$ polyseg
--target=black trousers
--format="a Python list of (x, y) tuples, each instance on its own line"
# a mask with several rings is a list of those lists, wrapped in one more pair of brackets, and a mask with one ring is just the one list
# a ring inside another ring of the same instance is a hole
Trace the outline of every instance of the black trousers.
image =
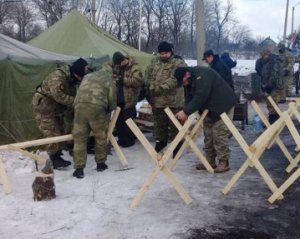
[(119, 116), (116, 123), (116, 130), (118, 138), (118, 143), (121, 145), (131, 145), (135, 143), (135, 136), (127, 125), (125, 121), (130, 118), (135, 118), (136, 116), (136, 108), (134, 107), (130, 108), (128, 108), (126, 109), (122, 108)]

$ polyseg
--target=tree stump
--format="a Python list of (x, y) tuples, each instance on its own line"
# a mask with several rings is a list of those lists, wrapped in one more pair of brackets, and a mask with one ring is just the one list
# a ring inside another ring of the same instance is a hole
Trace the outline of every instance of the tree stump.
[(41, 172), (39, 172), (39, 173), (36, 177), (32, 185), (33, 193), (33, 197), (34, 201), (37, 201), (50, 200), (56, 197), (55, 190), (54, 178), (54, 174), (45, 174)]

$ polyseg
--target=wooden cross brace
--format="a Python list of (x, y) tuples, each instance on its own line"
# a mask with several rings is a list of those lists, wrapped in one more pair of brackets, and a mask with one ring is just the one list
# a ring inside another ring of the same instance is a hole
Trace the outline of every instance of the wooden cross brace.
[[(215, 172), (205, 157), (199, 149), (194, 141), (195, 139), (195, 135), (199, 132), (200, 128), (203, 124), (203, 121), (208, 112), (207, 109), (201, 116), (200, 118), (195, 125), (191, 132), (187, 132), (185, 136), (184, 137), (185, 141), (178, 152), (173, 160), (171, 166), (171, 170), (175, 167), (178, 160), (181, 156), (186, 148), (187, 148), (189, 145), (199, 159), (202, 164), (204, 165), (208, 172), (213, 173)], [(165, 108), (165, 112), (176, 127), (179, 131), (182, 130), (183, 126), (180, 123), (176, 118), (170, 109), (171, 108)]]
[(175, 148), (178, 144), (183, 138), (191, 125), (191, 121), (187, 119), (187, 121), (174, 139), (163, 154), (157, 153), (153, 147), (140, 130), (137, 126), (132, 119), (128, 119), (126, 122), (131, 130), (139, 140), (152, 159), (156, 165), (153, 171), (149, 176), (133, 200), (130, 206), (131, 208), (135, 208), (139, 203), (144, 195), (149, 189), (152, 184), (161, 171), (166, 177), (186, 204), (190, 204), (193, 200), (191, 198), (170, 170), (166, 163), (173, 152)]
[[(290, 118), (293, 114), (300, 123), (300, 114), (298, 110), (299, 104), (300, 102), (298, 101), (295, 102), (290, 102), (289, 105), (288, 112), (287, 110), (288, 118)], [(286, 172), (290, 173), (297, 165), (300, 161), (300, 151), (294, 159), (292, 158), (289, 159), (290, 163), (290, 165), (286, 168)], [(279, 116), (282, 118), (284, 113), (284, 112), (281, 111), (272, 98), (269, 95), (268, 99), (271, 104), (274, 108)], [(287, 117), (284, 117), (285, 121), (284, 119), (285, 124), (279, 130), (277, 135), (279, 135), (285, 126), (287, 121), (288, 121)], [(295, 139), (295, 137), (293, 137), (297, 146), (295, 150), (296, 151), (298, 152), (297, 148), (298, 150), (299, 148), (298, 143)], [(273, 144), (274, 140), (270, 143), (270, 147)], [(290, 130), (291, 134), (293, 131)], [(288, 156), (284, 153), (286, 157)]]
[[(281, 131), (280, 129), (276, 135), (275, 135), (274, 139), (277, 144), (285, 156), (288, 160), (290, 162), (294, 161), (293, 160), (293, 157), (291, 155), (288, 151), (288, 150), (282, 141), (279, 136)], [(252, 101), (251, 104), (253, 108), (256, 112), (266, 127), (269, 128), (271, 125), (258, 105), (255, 101)], [(283, 127), (282, 128), (283, 130)]]
[[(273, 125), (264, 131), (264, 133), (259, 136), (254, 142), (254, 143), (249, 146), (234, 125), (225, 112), (221, 116), (222, 119), (245, 153), (248, 159), (243, 163), (241, 167), (225, 187), (222, 192), (227, 195), (233, 186), (247, 169), (252, 165), (256, 168), (263, 179), (272, 192), (276, 192), (278, 188), (277, 187), (270, 176), (267, 172), (262, 165), (259, 160), (261, 156), (267, 147), (270, 141), (275, 135), (277, 131), (283, 124), (283, 120), (281, 119), (277, 120)], [(279, 198), (283, 198), (282, 194)]]
[[(275, 200), (280, 199), (280, 195), (286, 191), (300, 176), (300, 168), (298, 168), (274, 193), (273, 191), (273, 195), (267, 200), (271, 203), (273, 203)], [(282, 116), (290, 132), (296, 143), (298, 148), (300, 148), (300, 136), (296, 128), (291, 119), (291, 118), (287, 112), (283, 112)], [(293, 164), (296, 160), (299, 161), (299, 153), (296, 158), (291, 164)], [(296, 113), (299, 113), (297, 109), (295, 109), (293, 110), (298, 112)]]
[(10, 185), (6, 172), (5, 166), (3, 162), (1, 156), (0, 158), (0, 182), (3, 186), (4, 192), (7, 194), (11, 193), (11, 189)]

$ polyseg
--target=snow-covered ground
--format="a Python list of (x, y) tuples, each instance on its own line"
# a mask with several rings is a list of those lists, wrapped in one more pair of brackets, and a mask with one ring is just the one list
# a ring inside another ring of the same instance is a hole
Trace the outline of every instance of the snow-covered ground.
[[(95, 170), (96, 166), (92, 154), (88, 156), (85, 178), (80, 180), (72, 177), (73, 168), (71, 167), (63, 171), (55, 171), (55, 181), (57, 198), (50, 201), (38, 202), (33, 201), (33, 195), (31, 186), (36, 174), (34, 163), (29, 159), (21, 156), (15, 152), (0, 152), (7, 170), (12, 190), (11, 194), (5, 195), (0, 184), (0, 239), (107, 239), (127, 239), (198, 238), (234, 238), (232, 237), (205, 237), (193, 236), (196, 229), (204, 229), (208, 232), (217, 232), (229, 230), (244, 230), (270, 235), (254, 237), (247, 236), (233, 237), (242, 239), (246, 238), (295, 239), (300, 237), (300, 218), (299, 208), (300, 186), (298, 181), (285, 194), (285, 198), (280, 204), (270, 205), (267, 200), (271, 193), (263, 181), (255, 168), (249, 169), (229, 194), (224, 197), (222, 190), (229, 180), (242, 164), (246, 157), (233, 137), (230, 141), (231, 154), (230, 165), (232, 170), (223, 174), (211, 174), (205, 171), (197, 171), (194, 166), (199, 162), (193, 152), (186, 152), (179, 161), (174, 173), (177, 178), (185, 188), (193, 200), (190, 205), (186, 205), (169, 183), (164, 175), (160, 174), (135, 210), (130, 209), (130, 203), (140, 188), (154, 168), (153, 163), (142, 145), (138, 142), (133, 147), (122, 149), (129, 163), (129, 169), (124, 171), (115, 153), (109, 157), (107, 162), (109, 169), (100, 173)], [(278, 186), (288, 177), (284, 171), (288, 163), (278, 147), (274, 147), (263, 155), (264, 165)], [(240, 123), (235, 123), (247, 142), (252, 142), (257, 136), (252, 131), (250, 124), (242, 132)], [(294, 153), (295, 144), (287, 133), (283, 139), (289, 150)], [(238, 65), (244, 62), (243, 68), (251, 69), (253, 62), (238, 61)], [(203, 151), (203, 136), (197, 140), (198, 147)], [(154, 142), (152, 134), (145, 134), (153, 146)], [(249, 105), (249, 123), (253, 116), (253, 111)], [(69, 154), (65, 151), (64, 158), (73, 161)]]

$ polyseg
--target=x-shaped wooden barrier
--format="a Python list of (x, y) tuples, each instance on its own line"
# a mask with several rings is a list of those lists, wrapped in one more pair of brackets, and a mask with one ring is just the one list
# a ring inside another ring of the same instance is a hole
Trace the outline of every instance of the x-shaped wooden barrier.
[[(279, 197), (300, 177), (300, 168), (298, 168), (274, 193), (273, 191), (273, 195), (267, 200), (271, 203), (272, 203), (276, 200), (281, 198)], [(300, 136), (288, 113), (286, 112), (285, 111), (282, 115), (284, 121), (296, 143), (298, 148), (300, 148)], [(293, 109), (295, 114), (299, 114), (299, 113), (296, 107)], [(298, 154), (296, 158), (292, 163), (297, 163), (296, 160), (299, 161)]]
[(130, 207), (134, 208), (138, 205), (141, 200), (143, 196), (149, 189), (152, 184), (161, 171), (166, 177), (186, 204), (190, 204), (193, 200), (191, 198), (170, 170), (168, 166), (167, 167), (167, 162), (178, 143), (183, 139), (191, 125), (191, 121), (187, 120), (186, 122), (163, 154), (157, 153), (153, 147), (140, 130), (137, 126), (132, 119), (128, 119), (126, 122), (130, 129), (134, 133), (150, 156), (153, 161), (154, 161), (156, 165), (153, 171), (148, 177), (146, 181), (133, 200)]
[[(300, 122), (300, 114), (298, 110), (299, 105), (300, 106), (299, 101), (297, 102), (296, 100), (296, 103), (294, 102), (289, 103), (289, 108), (287, 112), (289, 117), (293, 115), (293, 117), (294, 115), (299, 122)], [(289, 160), (290, 162), (289, 166), (286, 168), (286, 172), (290, 173), (291, 172), (293, 168), (295, 168), (300, 161), (300, 153), (298, 152), (297, 156), (293, 159), (292, 157), (292, 160)], [(271, 104), (274, 108), (279, 116), (282, 118), (284, 112), (282, 112), (271, 97), (268, 97), (268, 99)], [(283, 124), (283, 125), (278, 132), (278, 134), (280, 134), (286, 124)], [(269, 147), (273, 144), (274, 140), (271, 142)], [(299, 149), (298, 144), (296, 148), (296, 149)], [(297, 144), (297, 141), (294, 142)], [(286, 123), (285, 119), (284, 122)], [(295, 150), (297, 151), (299, 150)]]
[[(34, 154), (23, 149), (29, 147), (42, 145), (61, 142), (68, 141), (73, 139), (72, 134), (67, 135), (59, 136), (55, 137), (51, 137), (37, 140), (23, 142), (0, 146), (0, 151), (9, 150), (17, 151), (23, 155), (28, 157), (34, 160), (43, 162), (44, 164), (46, 161), (46, 159), (36, 154)], [(117, 142), (112, 133), (116, 123), (118, 117), (120, 113), (120, 109), (121, 108), (117, 107), (112, 116), (109, 126), (108, 131), (107, 142), (111, 142), (120, 161), (123, 167), (127, 167), (128, 165), (126, 158)], [(6, 174), (4, 164), (0, 158), (0, 179), (4, 186), (5, 192), (11, 192), (8, 179)]]
[[(290, 162), (294, 161), (293, 160), (293, 158), (284, 144), (280, 138), (279, 135), (281, 131), (280, 129), (276, 135), (275, 135), (274, 139), (277, 144), (285, 156), (288, 160)], [(255, 101), (252, 101), (251, 104), (253, 108), (256, 112), (266, 127), (269, 128), (271, 125), (258, 105)]]
[[(248, 145), (242, 136), (233, 124), (229, 117), (224, 112), (221, 116), (222, 119), (245, 153), (247, 157), (247, 159), (225, 187), (223, 190), (223, 194), (228, 194), (230, 190), (233, 186), (247, 169), (252, 165), (256, 168), (263, 179), (273, 193), (277, 191), (278, 189), (272, 179), (263, 166), (260, 162), (260, 158), (267, 147), (270, 141), (276, 134), (276, 133), (283, 123), (283, 118), (278, 120), (261, 134), (250, 146)], [(279, 198), (284, 198), (281, 194)]]
[[(184, 137), (185, 142), (183, 144), (173, 160), (171, 166), (171, 170), (175, 167), (178, 160), (188, 146), (192, 147), (191, 148), (199, 159), (202, 164), (204, 165), (208, 172), (213, 173), (214, 173), (214, 171), (210, 164), (208, 162), (206, 158), (199, 149), (194, 141), (195, 140), (194, 136), (195, 137), (199, 131), (201, 126), (203, 125), (203, 121), (208, 112), (206, 109), (195, 125), (191, 132), (187, 132), (187, 133)], [(171, 108), (167, 108), (166, 107), (165, 112), (176, 127), (179, 131), (182, 130), (183, 126), (180, 123), (176, 118), (170, 109)]]

